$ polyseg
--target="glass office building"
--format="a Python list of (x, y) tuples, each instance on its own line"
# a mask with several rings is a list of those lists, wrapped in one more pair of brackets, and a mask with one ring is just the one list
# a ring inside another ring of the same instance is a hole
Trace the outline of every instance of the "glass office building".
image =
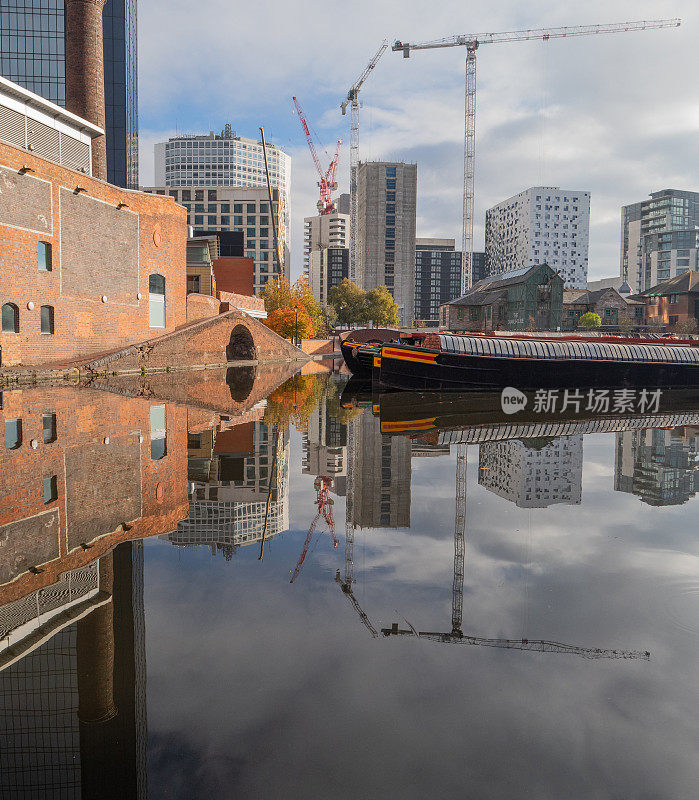
[[(108, 181), (129, 188), (138, 188), (137, 34), (137, 0), (107, 0), (103, 14), (106, 121)], [(65, 106), (65, 59), (64, 0), (0, 0), (0, 74), (59, 105)]]

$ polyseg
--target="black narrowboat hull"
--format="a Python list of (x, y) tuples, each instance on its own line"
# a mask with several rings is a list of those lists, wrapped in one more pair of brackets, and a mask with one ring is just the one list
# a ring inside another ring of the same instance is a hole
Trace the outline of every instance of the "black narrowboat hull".
[(341, 343), (341, 351), (346, 365), (353, 375), (359, 377), (371, 378), (374, 365), (374, 359), (380, 356), (381, 349), (381, 345), (369, 345), (360, 343), (356, 343), (348, 340)]
[(384, 345), (381, 354), (379, 382), (386, 387), (419, 391), (477, 391), (500, 390), (506, 387), (522, 389), (554, 389), (562, 387), (591, 388), (595, 387), (682, 388), (699, 386), (699, 363), (670, 363), (585, 359), (512, 358), (449, 352), (419, 347)]

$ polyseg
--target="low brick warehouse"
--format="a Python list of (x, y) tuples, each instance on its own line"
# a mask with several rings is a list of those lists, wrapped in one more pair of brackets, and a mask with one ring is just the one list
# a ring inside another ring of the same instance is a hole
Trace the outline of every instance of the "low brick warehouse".
[(2, 366), (31, 366), (95, 355), (133, 344), (173, 330), (186, 322), (186, 211), (170, 198), (122, 189), (72, 170), (0, 141), (0, 304), (3, 308), (3, 324), (0, 339)]

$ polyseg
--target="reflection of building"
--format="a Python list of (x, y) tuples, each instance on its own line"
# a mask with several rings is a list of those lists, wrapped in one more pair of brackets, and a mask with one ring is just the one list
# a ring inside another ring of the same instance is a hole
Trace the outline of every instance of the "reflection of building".
[(412, 458), (423, 457), (436, 457), (450, 454), (450, 446), (447, 444), (443, 445), (437, 444), (431, 444), (421, 439), (411, 440), (411, 454)]
[(1, 635), (12, 644), (0, 651), (0, 794), (10, 797), (133, 798), (143, 800), (147, 797), (146, 768), (145, 630), (143, 600), (143, 549), (141, 541), (125, 542), (92, 563), (64, 573), (58, 582), (0, 606)]
[(678, 428), (673, 430), (653, 429), (617, 433), (614, 490), (636, 494), (646, 504), (662, 506), (683, 504), (699, 491), (699, 431), (695, 428)]
[(479, 483), (490, 491), (523, 507), (545, 507), (556, 503), (577, 504), (581, 503), (583, 447), (582, 435), (560, 437), (553, 440), (511, 440), (481, 444), (479, 450)]
[(353, 523), (362, 528), (390, 527), (390, 528), (410, 527), (411, 481), (411, 440), (404, 436), (382, 436), (380, 432), (380, 420), (367, 412), (351, 422), (354, 428), (354, 447), (352, 471), (353, 477)]
[[(189, 434), (190, 454), (190, 496), (189, 515), (166, 538), (175, 545), (209, 545), (213, 555), (221, 551), (226, 559), (230, 559), (236, 548), (262, 539), (266, 515), (267, 519), (267, 540), (289, 528), (289, 432), (277, 433), (262, 422), (250, 422), (216, 433), (206, 431), (200, 434)], [(271, 480), (271, 499), (267, 510)]]
[(347, 425), (341, 422), (328, 406), (328, 391), (332, 391), (334, 385), (330, 384), (320, 401), (311, 414), (306, 430), (303, 435), (303, 452), (302, 473), (318, 476), (327, 476), (333, 479), (333, 490), (337, 495), (344, 496), (346, 492), (347, 460)]

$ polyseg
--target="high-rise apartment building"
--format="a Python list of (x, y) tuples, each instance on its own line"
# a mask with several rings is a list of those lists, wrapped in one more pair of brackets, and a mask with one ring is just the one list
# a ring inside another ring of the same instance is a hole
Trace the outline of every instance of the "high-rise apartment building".
[(338, 213), (344, 214), (349, 216), (351, 214), (350, 197), (350, 193), (343, 193), (338, 196), (335, 201), (335, 206)]
[(336, 211), (327, 215), (317, 215), (304, 218), (304, 273), (308, 278), (310, 287), (316, 299), (323, 304), (327, 303), (328, 291), (349, 276), (349, 234), (350, 218), (348, 214)]
[(687, 271), (699, 269), (699, 192), (664, 189), (650, 194), (650, 199), (621, 207), (621, 253), (620, 274), (622, 279), (627, 282), (633, 292), (645, 291), (670, 278)]
[(325, 305), (328, 301), (328, 294), (332, 288), (340, 284), (342, 280), (349, 277), (349, 247), (326, 247), (311, 252), (309, 260), (308, 277), (310, 287), (316, 300)]
[(558, 437), (541, 448), (538, 443), (516, 440), (482, 443), (479, 449), (479, 484), (491, 491), (523, 508), (544, 507), (557, 503), (576, 504), (581, 503), (582, 481), (583, 447), (582, 434)]
[(455, 239), (416, 238), (415, 253), (415, 319), (432, 326), (437, 326), (439, 322), (439, 307), (459, 296), (461, 287), (462, 253), (455, 250)]
[(587, 281), (590, 202), (590, 192), (575, 190), (564, 190), (557, 187), (532, 187), (498, 204), (486, 212), (486, 266), (490, 276), (540, 264), (547, 264), (563, 278), (565, 288), (585, 289)]
[[(103, 13), (104, 78), (106, 122), (107, 178), (110, 183), (129, 188), (138, 188), (138, 109), (137, 76), (137, 0), (107, 0)], [(0, 0), (0, 74), (58, 105), (66, 106), (65, 22), (65, 0)]]
[[(240, 137), (227, 124), (220, 135), (212, 131), (207, 135), (186, 135), (174, 137), (165, 142), (155, 144), (155, 183), (157, 187), (189, 189), (194, 194), (206, 193), (208, 202), (208, 190), (218, 186), (220, 196), (231, 202), (236, 202), (237, 192), (228, 191), (232, 188), (257, 190), (257, 203), (268, 203), (264, 155), (261, 141)], [(291, 158), (280, 147), (267, 143), (267, 156), (274, 202), (279, 204), (278, 232), (282, 261), (281, 270), (277, 266), (270, 222), (260, 227), (269, 228), (267, 236), (247, 229), (254, 227), (248, 218), (247, 209), (237, 219), (218, 223), (221, 229), (244, 230), (252, 246), (246, 246), (246, 251), (267, 251), (268, 258), (256, 258), (256, 262), (267, 260), (272, 268), (256, 270), (256, 291), (266, 282), (267, 277), (282, 274), (289, 278), (290, 228), (290, 194)], [(196, 217), (204, 217), (203, 228), (212, 229), (205, 216), (215, 215), (216, 210), (194, 209), (192, 225), (196, 228), (202, 227)], [(267, 246), (262, 248), (254, 241), (258, 236)]]
[(289, 278), (289, 234), (287, 225), (288, 215), (283, 194), (277, 189), (272, 190), (273, 201), (272, 212), (275, 217), (285, 267), (280, 272), (275, 251), (272, 224), (267, 189), (243, 187), (170, 188), (161, 186), (144, 188), (144, 192), (171, 196), (187, 210), (187, 223), (193, 226), (195, 233), (203, 231), (209, 232), (228, 231), (244, 233), (244, 257), (254, 260), (254, 290), (257, 295), (271, 277), (277, 278), (281, 273)]
[(357, 179), (358, 205), (358, 263), (356, 267), (356, 283), (366, 291), (385, 285), (391, 293), (399, 308), (399, 320), (402, 325), (411, 325), (415, 316), (415, 241), (417, 185), (417, 165), (398, 162), (361, 162), (358, 168)]
[(310, 255), (313, 251), (329, 247), (349, 248), (349, 232), (350, 218), (348, 214), (334, 212), (327, 215), (317, 215), (304, 218), (304, 272), (308, 275)]

